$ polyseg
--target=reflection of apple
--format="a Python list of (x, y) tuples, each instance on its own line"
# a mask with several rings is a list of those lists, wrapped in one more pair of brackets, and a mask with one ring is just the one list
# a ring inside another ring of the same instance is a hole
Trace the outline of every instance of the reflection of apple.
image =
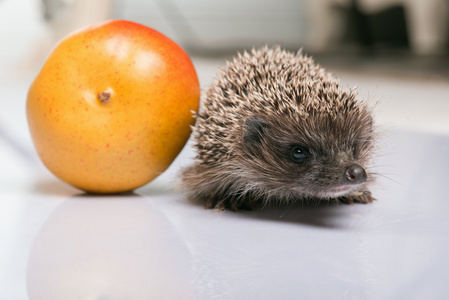
[(27, 285), (29, 298), (34, 300), (61, 299), (67, 300), (74, 299), (195, 299), (191, 283), (191, 275), (190, 271), (191, 255), (177, 232), (160, 211), (142, 198), (117, 197), (111, 198), (77, 197), (68, 200), (56, 209), (39, 231), (30, 253), (27, 270)]
[(99, 193), (110, 193), (131, 190), (147, 183), (165, 170), (179, 153), (190, 135), (190, 126), (194, 121), (191, 111), (198, 109), (200, 89), (197, 76), (190, 58), (178, 45), (160, 33), (142, 25), (127, 21), (118, 20), (91, 27), (70, 35), (57, 46), (49, 57), (30, 88), (27, 101), (27, 115), (31, 134), (38, 153), (43, 162), (56, 176), (81, 189)]

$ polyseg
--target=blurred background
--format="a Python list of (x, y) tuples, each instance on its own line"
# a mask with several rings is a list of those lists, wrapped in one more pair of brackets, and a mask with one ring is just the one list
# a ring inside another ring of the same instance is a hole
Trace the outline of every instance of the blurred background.
[(225, 1), (187, 0), (0, 0), (0, 36), (2, 40), (2, 63), (10, 60), (10, 55), (36, 54), (36, 59), (42, 59), (58, 40), (74, 30), (103, 20), (117, 18), (132, 20), (157, 29), (177, 42), (193, 55), (212, 56), (227, 54), (265, 44), (281, 43), (285, 48), (296, 49), (303, 47), (310, 52), (337, 58), (366, 59), (375, 56), (395, 57), (393, 61), (405, 59), (421, 61), (412, 64), (428, 67), (447, 75), (447, 58), (449, 54), (449, 0), (443, 0), (283, 0), (244, 1), (232, 0)]
[(449, 0), (443, 0), (297, 0), (248, 0), (244, 1), (232, 0), (225, 1), (187, 0), (42, 0), (1, 0), (0, 5), (2, 28), (2, 37), (11, 34), (29, 40), (25, 35), (38, 33), (52, 36), (55, 42), (70, 32), (84, 26), (106, 19), (117, 18), (132, 20), (154, 28), (169, 36), (192, 53), (206, 55), (222, 54), (267, 43), (280, 43), (287, 48), (303, 47), (314, 52), (326, 53), (391, 54), (437, 56), (449, 54)]
[[(449, 53), (449, 1), (445, 0), (305, 0), (265, 0), (261, 1), (251, 0), (242, 1), (234, 0), (223, 1), (187, 0), (98, 0), (94, 1), (82, 0), (1, 0), (2, 15), (9, 16), (16, 26), (22, 27), (34, 15), (37, 22), (33, 27), (46, 27), (57, 40), (75, 29), (106, 19), (117, 18), (132, 20), (154, 28), (169, 36), (191, 52), (209, 55), (249, 48), (262, 43), (280, 43), (289, 48), (304, 47), (313, 51), (330, 53), (346, 51), (371, 53), (378, 52), (423, 55), (440, 55)], [(13, 12), (14, 7), (20, 7), (20, 11)], [(2, 18), (4, 23), (9, 19)]]

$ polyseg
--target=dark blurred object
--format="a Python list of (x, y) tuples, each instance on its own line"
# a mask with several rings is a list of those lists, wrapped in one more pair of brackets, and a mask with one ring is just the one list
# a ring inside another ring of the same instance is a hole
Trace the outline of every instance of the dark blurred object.
[(371, 52), (379, 48), (392, 48), (409, 49), (410, 45), (407, 27), (405, 8), (400, 5), (394, 5), (375, 13), (366, 13), (361, 10), (357, 0), (352, 0), (349, 7), (342, 9), (346, 14), (346, 18), (347, 22), (346, 29), (344, 36), (344, 42), (349, 43), (355, 43), (360, 45), (365, 49)]

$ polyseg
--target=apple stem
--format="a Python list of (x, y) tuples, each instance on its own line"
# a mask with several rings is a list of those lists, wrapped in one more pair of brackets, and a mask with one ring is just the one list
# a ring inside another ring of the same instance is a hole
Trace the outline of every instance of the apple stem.
[(109, 91), (105, 90), (105, 91), (98, 93), (97, 98), (98, 96), (99, 101), (103, 104), (107, 104), (109, 101), (111, 94)]

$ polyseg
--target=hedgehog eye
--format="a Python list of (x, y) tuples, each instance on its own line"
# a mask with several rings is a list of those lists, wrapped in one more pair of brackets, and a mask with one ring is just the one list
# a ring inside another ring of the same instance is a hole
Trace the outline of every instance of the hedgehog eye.
[(304, 159), (308, 157), (308, 153), (306, 149), (302, 147), (298, 146), (294, 146), (291, 151), (291, 156), (292, 160), (296, 162), (300, 162), (304, 160)]

